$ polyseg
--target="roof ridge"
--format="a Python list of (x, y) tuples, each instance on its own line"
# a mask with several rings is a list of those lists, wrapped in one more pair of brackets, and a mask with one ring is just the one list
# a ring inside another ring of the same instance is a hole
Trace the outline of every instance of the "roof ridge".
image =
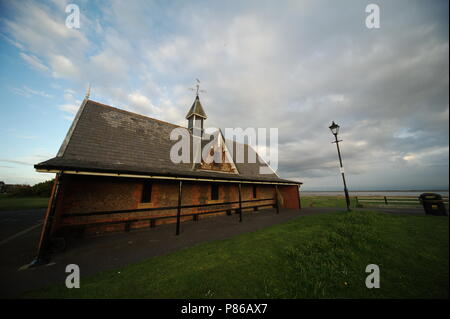
[(56, 157), (60, 157), (64, 156), (64, 154), (70, 141), (75, 130), (77, 126), (82, 113), (83, 113), (89, 100), (85, 98), (79, 108), (76, 114), (62, 143), (58, 151)]
[(126, 110), (116, 107), (102, 103), (90, 99), (87, 101), (101, 106), (104, 107), (110, 108), (120, 112), (129, 114), (131, 115), (140, 117), (146, 119), (155, 121), (166, 124), (187, 129), (186, 127), (172, 123), (164, 121), (147, 116), (137, 113)]

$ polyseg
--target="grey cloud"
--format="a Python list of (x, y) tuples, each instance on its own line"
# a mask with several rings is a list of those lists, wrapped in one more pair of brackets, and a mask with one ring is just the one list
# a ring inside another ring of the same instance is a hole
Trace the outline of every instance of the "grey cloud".
[[(357, 1), (336, 2), (331, 1), (267, 1), (223, 2), (150, 4), (146, 1), (96, 3), (101, 18), (85, 17), (86, 27), (77, 36), (70, 33), (50, 34), (42, 48), (29, 35), (32, 19), (20, 26), (15, 20), (9, 23), (12, 39), (27, 46), (34, 56), (50, 62), (53, 55), (65, 55), (79, 70), (72, 80), (79, 85), (94, 81), (94, 94), (103, 102), (138, 110), (142, 113), (180, 124), (193, 99), (187, 89), (198, 76), (208, 92), (201, 97), (208, 116), (207, 125), (218, 127), (279, 127), (279, 175), (290, 178), (297, 178), (305, 182), (305, 187), (336, 187), (340, 184), (336, 150), (328, 127), (333, 119), (341, 125), (342, 150), (349, 181), (359, 187), (421, 184), (425, 186), (448, 185), (448, 179), (443, 173), (448, 172), (449, 88), (448, 1), (377, 1), (381, 9), (381, 29), (369, 30), (364, 26), (365, 6), (371, 2)], [(75, 50), (62, 49), (70, 41), (79, 43)], [(151, 102), (132, 105), (133, 101), (147, 101)], [(141, 99), (129, 98), (138, 92)], [(101, 41), (93, 40), (94, 33)]]

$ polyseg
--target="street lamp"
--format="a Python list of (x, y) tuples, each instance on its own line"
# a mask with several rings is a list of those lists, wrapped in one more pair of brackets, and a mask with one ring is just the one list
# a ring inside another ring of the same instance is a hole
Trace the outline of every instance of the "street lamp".
[(338, 125), (333, 121), (331, 126), (329, 127), (332, 133), (335, 137), (335, 141), (331, 143), (336, 143), (339, 158), (340, 166), (340, 171), (342, 175), (344, 185), (344, 189), (346, 200), (347, 210), (350, 211), (350, 201), (347, 187), (345, 178), (343, 165), (339, 147), (339, 142), (343, 141), (342, 140), (338, 140), (337, 136), (339, 131), (340, 126)]

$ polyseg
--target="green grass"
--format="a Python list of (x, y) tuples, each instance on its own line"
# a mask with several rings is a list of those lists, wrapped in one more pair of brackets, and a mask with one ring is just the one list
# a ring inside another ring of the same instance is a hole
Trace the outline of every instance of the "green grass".
[(36, 208), (46, 208), (48, 204), (49, 199), (44, 197), (26, 197), (24, 198), (12, 197), (2, 194), (0, 196), (0, 211), (9, 210), (35, 209)]
[[(302, 196), (301, 199), (301, 203), (302, 207), (330, 207), (334, 208), (336, 207), (341, 208), (345, 208), (346, 206), (346, 202), (345, 197), (337, 196)], [(350, 197), (351, 207), (356, 207), (356, 201), (354, 197)]]
[[(64, 283), (27, 294), (23, 297), (52, 298), (448, 298), (448, 270), (449, 264), (448, 241), (448, 217), (393, 215), (371, 212), (354, 212), (347, 213), (320, 214), (300, 217), (286, 223), (224, 240), (205, 243), (164, 256), (157, 257), (112, 271), (106, 271), (90, 277), (81, 277), (81, 289), (66, 289)], [(368, 264), (378, 264), (381, 275), (381, 289), (367, 289), (365, 285), (365, 269)]]
[[(302, 207), (312, 207), (345, 208), (346, 204), (345, 197), (343, 196), (301, 196), (301, 203)], [(410, 207), (415, 208), (420, 208), (423, 206), (419, 203), (415, 202), (402, 202), (398, 203), (388, 202), (388, 205), (383, 203), (369, 202), (362, 202), (356, 203), (356, 197), (350, 197), (350, 208), (355, 208), (407, 208), (406, 209)], [(388, 199), (392, 201), (393, 197), (391, 197)], [(446, 203), (446, 207), (448, 211), (448, 206)]]

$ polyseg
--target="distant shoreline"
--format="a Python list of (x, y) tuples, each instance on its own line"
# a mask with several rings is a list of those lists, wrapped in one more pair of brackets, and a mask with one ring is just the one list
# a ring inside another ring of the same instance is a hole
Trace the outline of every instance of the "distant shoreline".
[[(349, 190), (349, 193), (356, 192), (449, 192), (449, 190), (447, 189), (441, 189), (439, 190)], [(343, 190), (300, 190), (303, 192), (315, 192), (313, 193), (325, 192), (329, 193), (330, 192), (343, 192)]]
[[(424, 193), (436, 193), (442, 195), (440, 196), (448, 197), (450, 191), (446, 190), (380, 190), (370, 191), (367, 190), (363, 191), (349, 191), (349, 195), (352, 197), (358, 196), (379, 197), (383, 196), (392, 197), (417, 197)], [(344, 190), (336, 191), (311, 191), (301, 190), (301, 194), (305, 196), (344, 196)]]

